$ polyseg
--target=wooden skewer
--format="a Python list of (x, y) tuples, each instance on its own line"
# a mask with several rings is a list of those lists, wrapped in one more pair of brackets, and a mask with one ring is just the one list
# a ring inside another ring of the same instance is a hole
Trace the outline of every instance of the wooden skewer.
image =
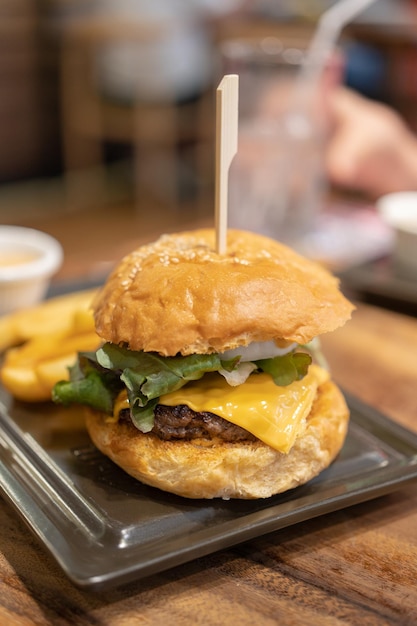
[(237, 151), (238, 143), (238, 95), (239, 79), (237, 75), (231, 74), (223, 77), (216, 91), (216, 150), (215, 173), (215, 212), (216, 252), (223, 255), (226, 251), (228, 200), (228, 181), (230, 165)]

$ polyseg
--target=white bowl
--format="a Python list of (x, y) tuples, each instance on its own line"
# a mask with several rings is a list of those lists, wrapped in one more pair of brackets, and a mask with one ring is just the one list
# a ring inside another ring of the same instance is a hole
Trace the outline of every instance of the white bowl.
[(417, 192), (400, 192), (388, 194), (380, 198), (377, 202), (377, 207), (383, 220), (392, 228), (395, 236), (394, 240), (393, 257), (395, 265), (400, 273), (417, 279)]
[(62, 263), (63, 257), (63, 251), (59, 242), (49, 235), (34, 229), (16, 226), (0, 226), (0, 315), (36, 304), (45, 296), (52, 277), (58, 270)]

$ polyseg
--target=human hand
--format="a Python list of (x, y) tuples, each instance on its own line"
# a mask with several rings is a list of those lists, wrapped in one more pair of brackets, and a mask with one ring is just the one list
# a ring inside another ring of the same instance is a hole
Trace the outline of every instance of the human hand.
[(396, 112), (385, 105), (367, 99), (348, 89), (342, 87), (335, 90), (328, 103), (332, 128), (326, 150), (326, 166), (330, 182), (342, 187), (363, 192), (373, 197), (378, 197), (384, 194), (397, 191), (417, 189), (417, 139)]

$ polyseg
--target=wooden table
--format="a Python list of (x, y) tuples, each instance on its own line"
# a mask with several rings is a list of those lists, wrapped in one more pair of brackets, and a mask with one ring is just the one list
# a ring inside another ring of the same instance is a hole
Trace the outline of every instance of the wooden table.
[[(74, 587), (26, 528), (7, 503), (0, 501), (0, 624), (27, 626), (72, 624), (126, 626), (141, 624), (217, 625), (221, 624), (260, 625), (319, 625), (350, 624), (354, 625), (417, 624), (417, 482), (389, 495), (311, 520), (239, 546), (197, 560), (174, 569), (105, 593), (89, 592)], [(410, 429), (417, 431), (417, 319), (359, 304), (352, 321), (342, 329), (323, 338), (323, 345), (335, 378), (345, 388)]]

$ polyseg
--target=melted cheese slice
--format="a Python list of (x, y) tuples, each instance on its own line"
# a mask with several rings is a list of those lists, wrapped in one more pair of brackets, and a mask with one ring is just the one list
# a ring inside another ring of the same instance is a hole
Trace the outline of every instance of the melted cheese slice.
[(319, 385), (329, 378), (328, 373), (317, 365), (311, 365), (307, 374), (303, 379), (284, 387), (277, 386), (268, 374), (262, 373), (250, 376), (245, 383), (236, 387), (230, 387), (220, 374), (207, 374), (200, 380), (191, 382), (177, 391), (164, 395), (159, 399), (159, 403), (170, 406), (184, 404), (196, 412), (208, 411), (220, 416), (232, 423), (245, 429), (269, 446), (283, 453), (288, 453), (293, 445), (298, 433), (304, 426), (306, 418), (309, 413)]

